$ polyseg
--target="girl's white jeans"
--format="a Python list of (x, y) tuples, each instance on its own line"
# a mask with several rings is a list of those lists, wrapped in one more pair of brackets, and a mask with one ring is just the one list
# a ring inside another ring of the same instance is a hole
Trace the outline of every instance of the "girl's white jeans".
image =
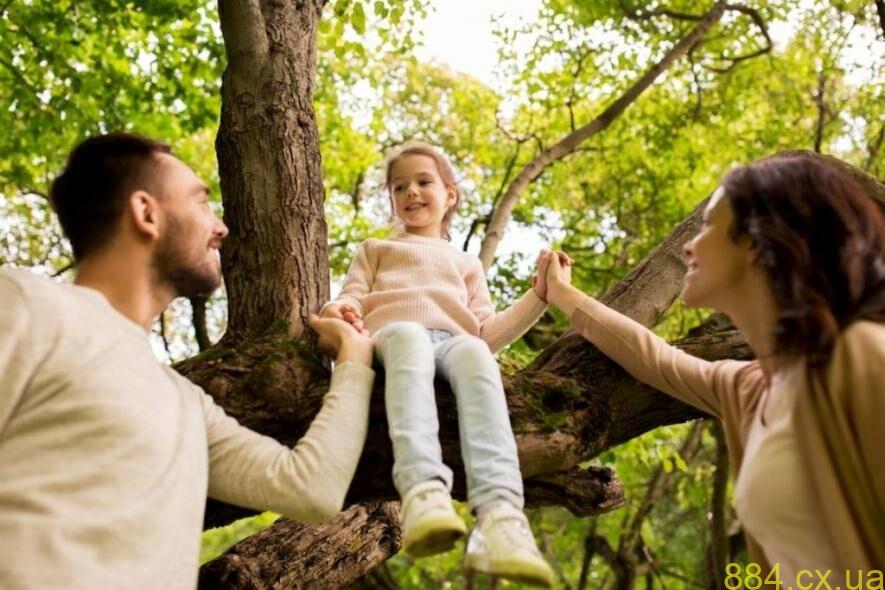
[(456, 398), (461, 450), (465, 468), (469, 508), (473, 510), (493, 500), (502, 499), (522, 510), (524, 502), (522, 480), (499, 367), (487, 344), (479, 338), (469, 335), (452, 336), (448, 331), (429, 330), (415, 322), (394, 322), (381, 329), (373, 336), (376, 357), (386, 370), (385, 403), (394, 453), (393, 477), (396, 488), (401, 496), (416, 484), (438, 478), (451, 490), (453, 471), (443, 463), (438, 435), (439, 425), (433, 384), (436, 371), (449, 382)]

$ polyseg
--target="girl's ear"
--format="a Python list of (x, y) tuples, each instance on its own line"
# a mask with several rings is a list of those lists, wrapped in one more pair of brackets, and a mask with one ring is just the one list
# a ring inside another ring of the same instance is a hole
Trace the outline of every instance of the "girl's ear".
[(450, 207), (456, 204), (458, 199), (457, 191), (453, 185), (449, 185), (446, 187), (447, 193), (446, 207)]

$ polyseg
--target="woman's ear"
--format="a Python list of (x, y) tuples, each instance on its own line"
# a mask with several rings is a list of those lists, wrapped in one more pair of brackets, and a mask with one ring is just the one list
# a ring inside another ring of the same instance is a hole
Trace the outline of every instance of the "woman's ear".
[(130, 195), (126, 212), (136, 232), (140, 235), (154, 239), (158, 239), (160, 232), (160, 216), (159, 205), (156, 199), (146, 191), (142, 190), (137, 190)]

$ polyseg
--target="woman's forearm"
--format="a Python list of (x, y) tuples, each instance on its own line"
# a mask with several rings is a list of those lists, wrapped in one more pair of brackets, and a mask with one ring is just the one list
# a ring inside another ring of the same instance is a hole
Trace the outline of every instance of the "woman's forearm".
[(550, 281), (548, 288), (548, 301), (563, 312), (569, 319), (582, 299), (588, 296), (569, 283), (560, 280)]

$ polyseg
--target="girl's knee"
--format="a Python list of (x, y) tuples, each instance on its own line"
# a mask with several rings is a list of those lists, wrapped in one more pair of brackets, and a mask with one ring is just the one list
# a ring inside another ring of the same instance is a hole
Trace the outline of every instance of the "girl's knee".
[(460, 373), (469, 372), (467, 373), (479, 372), (486, 373), (499, 371), (496, 359), (485, 341), (471, 335), (461, 335), (451, 338), (450, 347), (445, 356), (445, 362), (450, 371), (455, 371)]
[(487, 358), (494, 361), (494, 356), (489, 348), (487, 343), (478, 337), (466, 334), (455, 336), (451, 339), (450, 348), (451, 353), (458, 355), (468, 355), (472, 358)]
[(415, 322), (404, 321), (400, 321), (389, 324), (380, 330), (376, 335), (376, 341), (386, 340), (409, 341), (421, 342), (425, 341), (430, 342), (430, 338), (426, 330), (422, 325)]

